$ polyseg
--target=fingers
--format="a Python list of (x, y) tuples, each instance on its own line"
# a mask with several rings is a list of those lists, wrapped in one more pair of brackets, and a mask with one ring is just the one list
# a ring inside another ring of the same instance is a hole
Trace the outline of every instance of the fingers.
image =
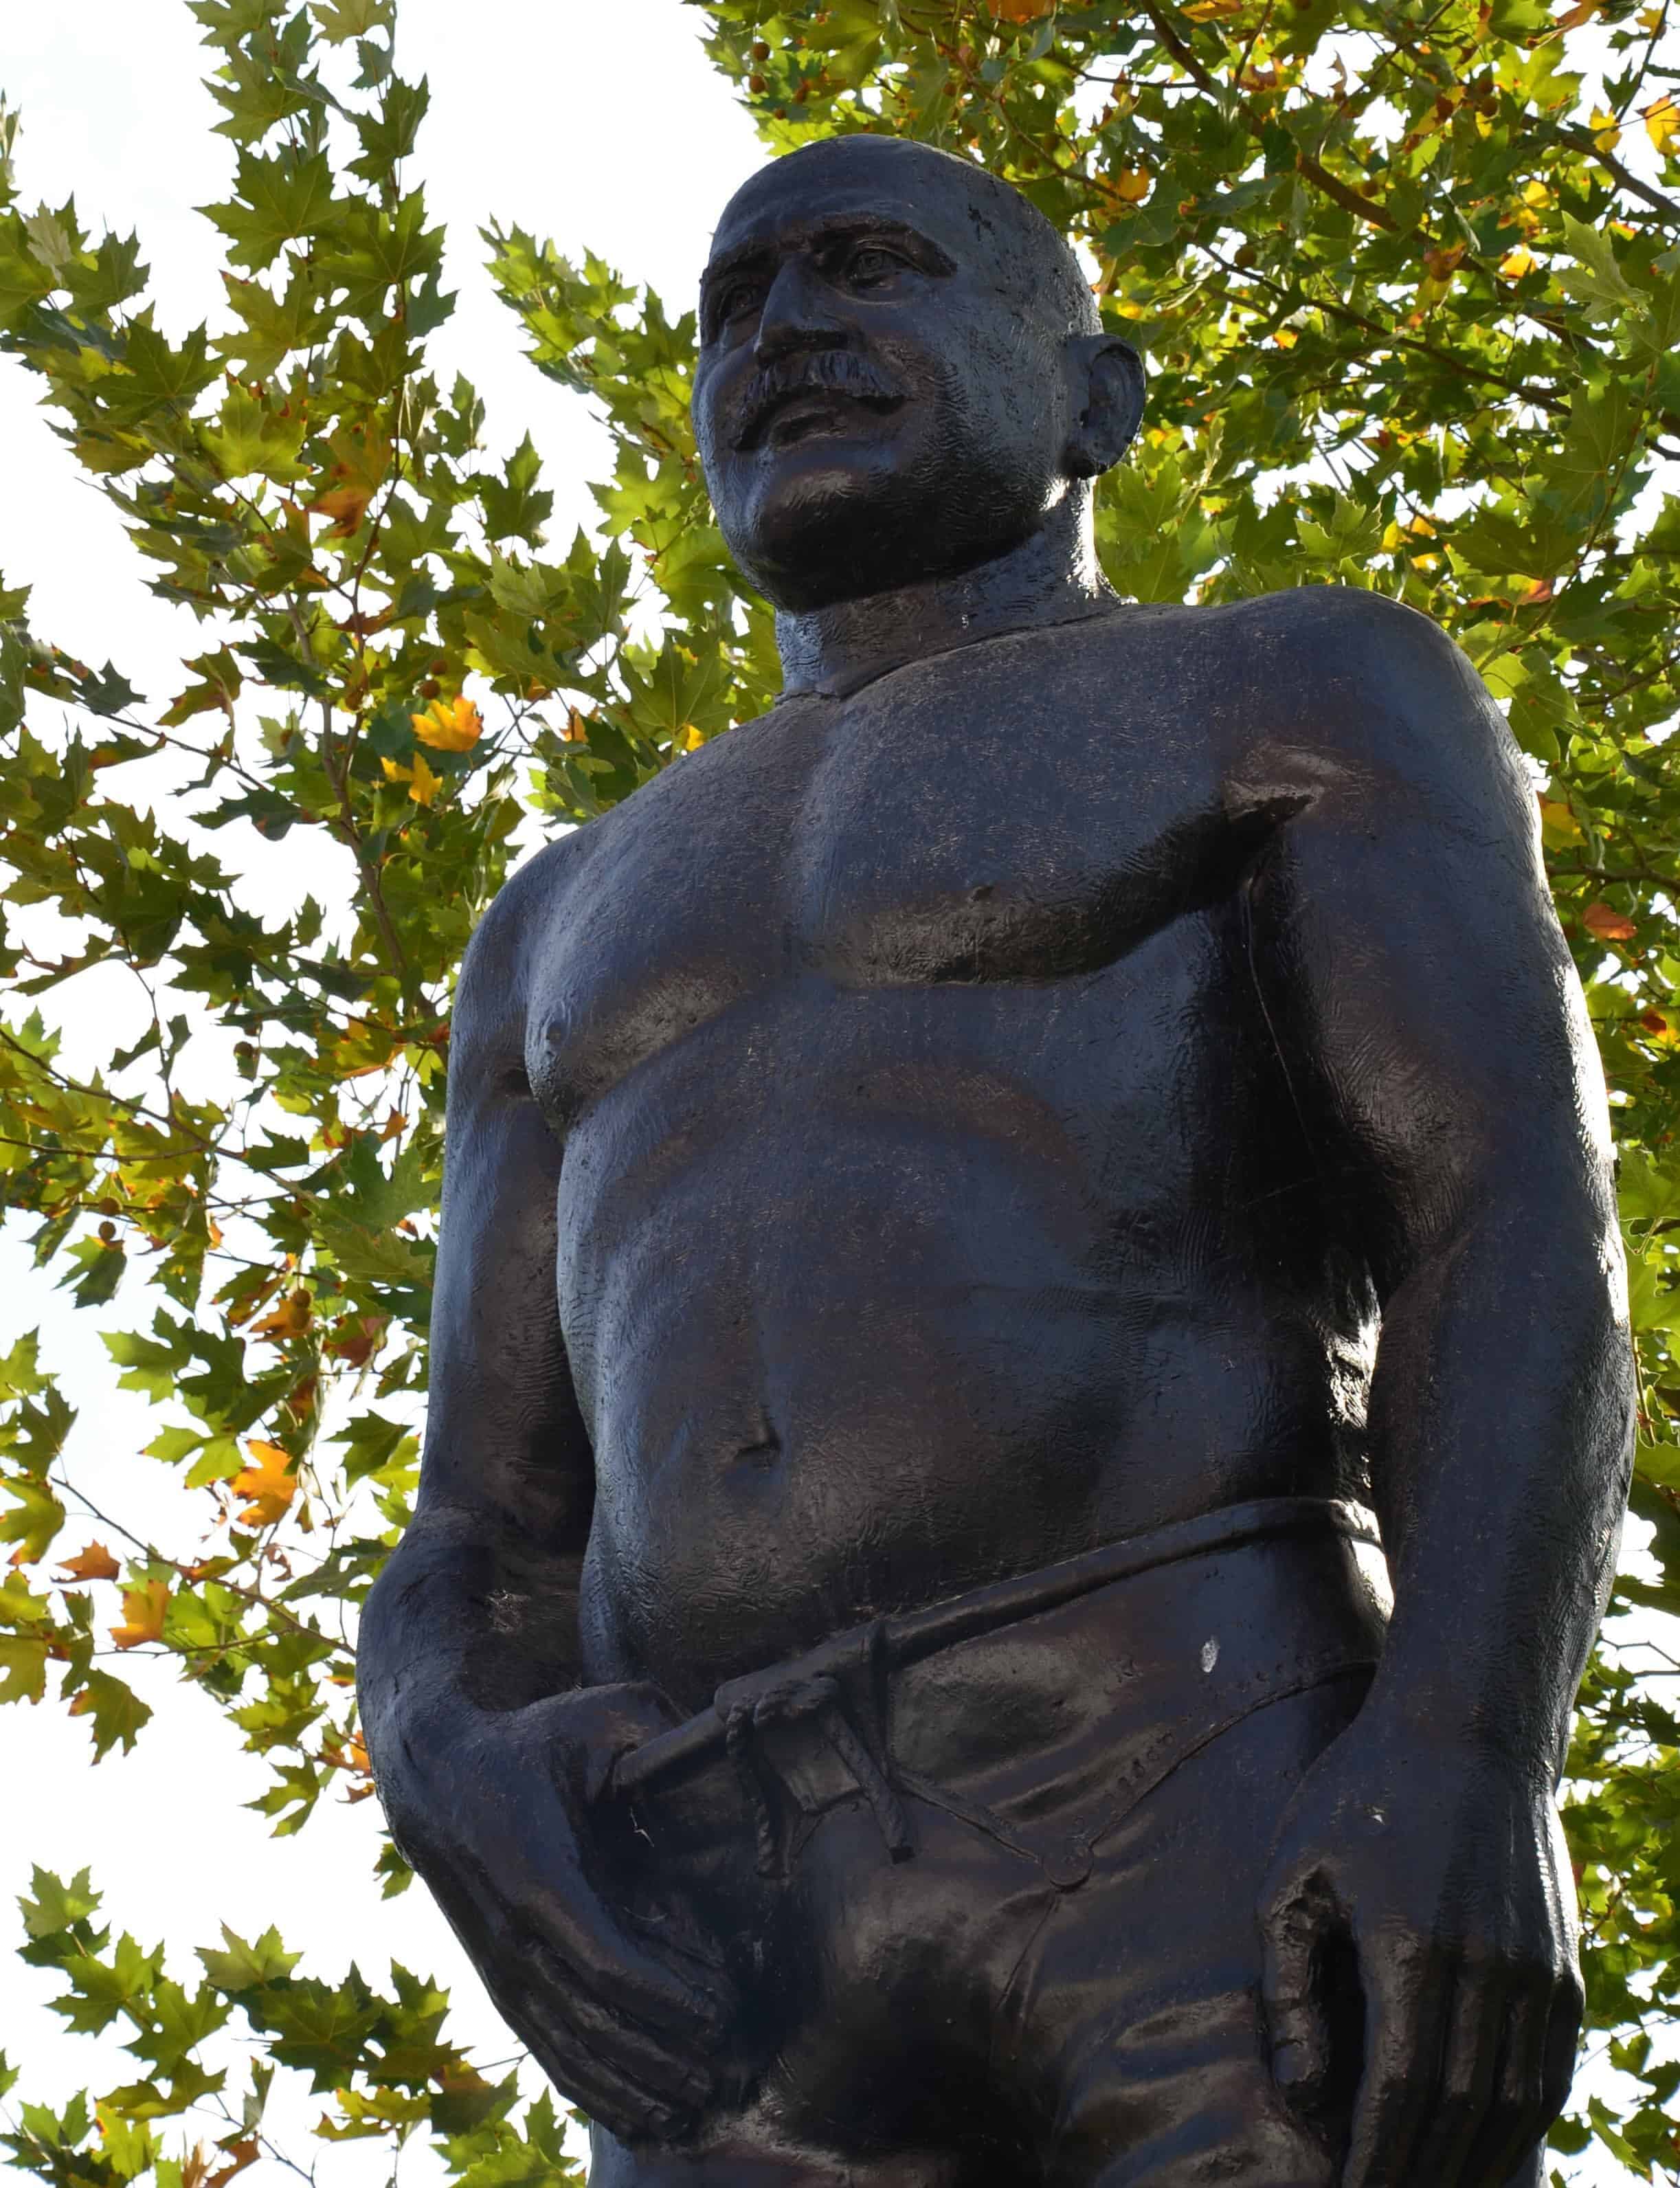
[(1262, 1994), (1272, 2075), (1282, 2094), (1293, 2105), (1309, 2109), (1322, 2094), (1332, 2067), (1332, 2028), (1319, 1984), (1323, 1960), (1339, 1918), (1327, 1896), (1299, 1886), (1262, 1915)]
[[(715, 2077), (708, 2058), (723, 2039), (723, 2007), (715, 1994), (684, 1983), (621, 1931), (597, 1901), (570, 1905), (557, 1915), (551, 1904), (514, 1911), (492, 1905), (458, 1872), (452, 1890), (438, 1892), (440, 1904), (466, 1945), (499, 2011), (521, 2037), (554, 2082), (618, 2134), (668, 2140), (713, 2095)], [(634, 2004), (653, 1996), (668, 2025), (659, 2032), (638, 2021)], [(581, 1904), (590, 1908), (594, 1920), (581, 1919)]]
[(1508, 2009), (1501, 2053), (1487, 2117), (1464, 2170), (1465, 2188), (1501, 2188), (1525, 2155), (1536, 2145), (1548, 2122), (1542, 2117), (1544, 2067), (1551, 1988), (1548, 1985), (1526, 1987), (1515, 1996)]
[(565, 2032), (545, 2025), (506, 1997), (492, 1993), (497, 2008), (529, 2050), (547, 2078), (567, 2097), (623, 2140), (634, 2143), (651, 2140), (668, 2141), (679, 2139), (692, 2123), (692, 2107), (661, 2101), (589, 2051)]
[(1356, 2099), (1343, 2188), (1412, 2188), (1431, 2177), (1416, 2168), (1414, 2160), (1420, 2139), (1433, 2118), (1441, 2070), (1442, 2044), (1450, 2005), (1451, 1979), (1424, 1949), (1401, 1953), (1390, 1945), (1377, 1955), (1362, 1948), (1360, 1960), (1367, 1999), (1366, 2060)]
[(1572, 1968), (1553, 1998), (1547, 2027), (1541, 2077), (1540, 2129), (1548, 2130), (1564, 2109), (1570, 2093), (1584, 2011), (1584, 1995), (1579, 1977)]
[(1525, 1984), (1514, 1996), (1507, 2011), (1502, 2045), (1486, 2119), (1462, 2171), (1462, 2188), (1501, 2188), (1537, 2146), (1567, 2100), (1581, 2012), (1580, 1986), (1572, 1974), (1561, 1986), (1544, 1977)]
[(615, 2010), (630, 2019), (679, 2038), (684, 2048), (709, 2050), (721, 2037), (727, 2008), (717, 1980), (686, 1975), (650, 1952), (617, 1922), (594, 1893), (581, 1886), (572, 1897), (544, 1892), (527, 1912), (528, 1943), (552, 1955), (559, 1964), (558, 1980), (610, 1993)]
[(629, 2022), (600, 1998), (569, 1982), (557, 1969), (546, 1980), (523, 1987), (522, 2003), (526, 2016), (534, 2025), (551, 2033), (554, 2042), (575, 2042), (652, 2096), (676, 2105), (701, 2106), (710, 2098), (716, 2076), (710, 2064)]
[[(1472, 2156), (1486, 2145), (1507, 2044), (1508, 2015), (1506, 1984), (1465, 1970), (1460, 1973), (1447, 2015), (1435, 2099), (1412, 2162), (1417, 2179), (1437, 2188), (1467, 2188), (1482, 2179), (1480, 2169), (1470, 2166)], [(1499, 2188), (1502, 2174), (1494, 2176), (1491, 2188)]]

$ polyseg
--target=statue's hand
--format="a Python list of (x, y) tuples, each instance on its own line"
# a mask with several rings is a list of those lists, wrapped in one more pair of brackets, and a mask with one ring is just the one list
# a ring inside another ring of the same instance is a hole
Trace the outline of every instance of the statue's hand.
[(380, 1787), (397, 1843), (431, 1888), (481, 1974), (496, 2006), (557, 2086), (614, 2133), (627, 2140), (680, 2140), (714, 2092), (713, 2055), (724, 2033), (725, 1982), (719, 1970), (690, 1954), (654, 1950), (622, 1922), (599, 1892), (589, 1807), (613, 1758), (670, 1726), (675, 1715), (657, 1689), (622, 1685), (575, 1690), (505, 1714), (480, 1716), (448, 1740), (405, 1739), (394, 1768), (381, 1760)]
[(1568, 2093), (1581, 2010), (1572, 1877), (1551, 1791), (1495, 1756), (1373, 1732), (1361, 1719), (1321, 1757), (1286, 1814), (1259, 1909), (1264, 1942), (1264, 2004), (1274, 2078), (1288, 2101), (1309, 2112), (1323, 2100), (1358, 2007), (1345, 1988), (1338, 2014), (1336, 1971), (1356, 1971), (1364, 2000), (1364, 2046), (1342, 2188), (1499, 2188), (1560, 2111)]

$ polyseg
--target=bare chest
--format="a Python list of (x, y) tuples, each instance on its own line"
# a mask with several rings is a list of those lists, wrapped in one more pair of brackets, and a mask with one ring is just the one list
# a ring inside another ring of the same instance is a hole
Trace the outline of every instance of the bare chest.
[(1208, 740), (1164, 732), (1159, 702), (1061, 679), (977, 675), (982, 663), (963, 662), (961, 673), (892, 677), (848, 702), (796, 701), (676, 766), (602, 821), (555, 911), (533, 969), (527, 1052), (538, 1093), (557, 1122), (567, 1124), (652, 1056), (774, 984), (814, 980), (843, 989), (1063, 981), (1118, 963), (1174, 920), (1232, 893), (1265, 825), (1228, 809)]

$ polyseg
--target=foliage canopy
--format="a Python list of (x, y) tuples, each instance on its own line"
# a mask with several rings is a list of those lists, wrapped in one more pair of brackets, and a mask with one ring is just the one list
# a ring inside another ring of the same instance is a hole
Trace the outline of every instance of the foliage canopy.
[[(540, 369), (597, 406), (617, 449), (595, 536), (551, 545), (538, 451), (488, 462), (474, 389), (432, 377), (427, 342), (451, 311), (414, 157), (428, 93), (397, 68), (393, 0), (194, 0), (235, 167), (227, 200), (205, 209), (227, 245), (222, 308), (178, 343), (155, 325), (136, 239), (83, 234), (71, 207), (26, 209), (13, 182), (14, 118), (0, 109), (0, 347), (39, 376), (70, 455), (121, 511), (157, 592), (203, 624), (184, 688), (152, 701), (31, 629), (25, 589), (0, 589), (1, 1176), (39, 1262), (97, 1313), (123, 1380), (161, 1409), (149, 1455), (204, 1494), (206, 1539), (157, 1543), (90, 1523), (64, 1451), (76, 1413), (24, 1334), (0, 1359), (0, 1696), (87, 1717), (95, 1757), (145, 1736), (126, 1659), (161, 1655), (267, 1759), (273, 1828), (301, 1830), (329, 1787), (369, 1791), (350, 1689), (355, 1609), (403, 1523), (414, 1482), (452, 977), (469, 931), (534, 828), (583, 822), (767, 702), (777, 680), (768, 615), (731, 573), (700, 486), (685, 409), (695, 323), (591, 257), (578, 266), (519, 227), (488, 228), (494, 276)], [(908, 132), (972, 154), (1016, 181), (1088, 248), (1104, 313), (1151, 360), (1151, 424), (1097, 504), (1104, 562), (1130, 597), (1218, 601), (1305, 582), (1377, 587), (1440, 619), (1502, 700), (1533, 766), (1555, 894), (1587, 986), (1615, 1107), (1643, 1393), (1636, 1513), (1655, 1530), (1650, 1578), (1623, 1580), (1620, 1600), (1660, 1627), (1680, 1607), (1680, 768), (1674, 760), (1680, 509), (1660, 473), (1680, 448), (1680, 54), (1666, 0), (1144, 0), (1124, 10), (1002, 0), (852, 0), (780, 14), (769, 0), (700, 0), (713, 56), (776, 149), (857, 127)], [(5, 2139), (16, 2163), (59, 2188), (214, 2188), (257, 2157), (277, 2069), (331, 2094), (323, 2138), (431, 2136), (471, 2188), (564, 2171), (554, 2108), (485, 2078), (443, 2034), (444, 1997), (398, 1970), (389, 1993), (301, 1976), (274, 1933), (205, 1949), (195, 1988), (98, 1924), (95, 1892), (42, 1873), (23, 1909), (25, 1960), (59, 1971), (71, 2027), (124, 2027), (138, 2078), (58, 2112), (23, 2101)], [(1598, 2140), (1638, 2178), (1679, 2178), (1666, 2024), (1680, 2007), (1680, 1735), (1649, 1653), (1604, 1647), (1585, 1690), (1567, 1818), (1585, 1899), (1590, 2018), (1624, 2075), (1558, 2128), (1560, 2153)], [(85, 1082), (68, 1073), (41, 999), (115, 960), (145, 989), (147, 1029)], [(249, 901), (240, 847), (316, 830), (346, 860), (343, 899), (266, 919)], [(254, 2065), (234, 2069), (217, 2035), (237, 2015), (257, 2039)], [(408, 1881), (388, 1845), (377, 1860), (387, 1892)]]

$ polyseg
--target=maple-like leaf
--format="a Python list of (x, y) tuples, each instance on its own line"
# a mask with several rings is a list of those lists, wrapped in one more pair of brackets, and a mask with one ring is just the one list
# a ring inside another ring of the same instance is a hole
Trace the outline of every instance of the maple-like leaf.
[(121, 1570), (118, 1561), (103, 1544), (93, 1541), (81, 1552), (64, 1560), (60, 1568), (61, 1574), (82, 1581), (108, 1581), (118, 1578)]
[(429, 766), (423, 753), (416, 753), (413, 765), (406, 766), (387, 758), (381, 760), (382, 770), (388, 780), (408, 784), (409, 798), (423, 807), (431, 809), (443, 781)]
[(1638, 933), (1637, 923), (1625, 914), (1619, 912), (1608, 904), (1599, 901), (1590, 905), (1582, 915), (1582, 922), (1590, 933), (1604, 940), (1627, 940), (1634, 939)]
[(1643, 117), (1650, 142), (1660, 155), (1666, 155), (1670, 148), (1680, 136), (1680, 103), (1672, 93), (1666, 93), (1643, 110)]
[(83, 1684), (69, 1704), (69, 1716), (91, 1717), (94, 1760), (99, 1762), (119, 1741), (126, 1752), (133, 1749), (139, 1731), (153, 1715), (150, 1706), (137, 1696), (123, 1680), (97, 1668), (89, 1670)]
[(279, 1520), (293, 1500), (298, 1486), (289, 1455), (281, 1446), (262, 1439), (252, 1438), (246, 1440), (246, 1449), (252, 1463), (234, 1477), (232, 1486), (236, 1494), (249, 1500), (239, 1514), (240, 1525), (254, 1528), (266, 1527)]
[(309, 1328), (313, 1312), (313, 1301), (307, 1291), (297, 1287), (290, 1292), (269, 1314), (250, 1324), (251, 1334), (285, 1339), (301, 1336)]
[(166, 1582), (154, 1579), (134, 1589), (125, 1589), (122, 1595), (123, 1622), (110, 1630), (118, 1648), (125, 1650), (161, 1639), (170, 1591)]
[(425, 713), (411, 714), (410, 719), (417, 740), (432, 748), (457, 754), (471, 749), (483, 735), (484, 724), (476, 705), (459, 695), (452, 700), (441, 699), (432, 702)]

